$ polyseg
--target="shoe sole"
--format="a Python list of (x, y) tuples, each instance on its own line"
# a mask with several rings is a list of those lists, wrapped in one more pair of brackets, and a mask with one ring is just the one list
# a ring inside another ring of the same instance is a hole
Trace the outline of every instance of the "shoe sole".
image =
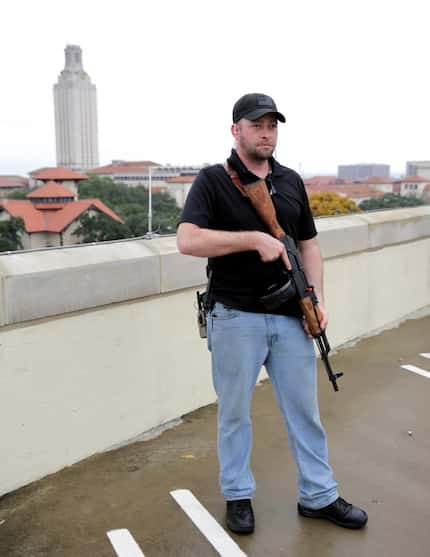
[(250, 534), (254, 532), (254, 527), (251, 528), (237, 529), (232, 528), (227, 524), (228, 529), (232, 532), (236, 534), (242, 535), (246, 535)]
[(301, 516), (308, 518), (320, 519), (324, 519), (329, 521), (339, 526), (349, 529), (360, 529), (364, 527), (367, 523), (367, 517), (364, 522), (360, 524), (352, 523), (346, 523), (338, 521), (337, 520), (317, 511), (310, 512), (300, 508), (298, 511)]

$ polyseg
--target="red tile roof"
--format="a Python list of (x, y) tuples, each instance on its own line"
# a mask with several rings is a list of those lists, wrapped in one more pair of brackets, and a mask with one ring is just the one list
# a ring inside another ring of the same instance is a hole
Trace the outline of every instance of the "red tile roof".
[(28, 179), (23, 177), (17, 176), (0, 176), (0, 187), (3, 188), (8, 188), (27, 187), (28, 185)]
[(382, 191), (377, 191), (366, 184), (359, 184), (337, 185), (332, 184), (326, 185), (319, 184), (317, 185), (306, 186), (306, 190), (308, 194), (315, 193), (329, 192), (336, 193), (344, 195), (349, 198), (370, 197), (376, 197), (384, 195)]
[(191, 175), (189, 176), (178, 176), (170, 178), (167, 181), (167, 183), (173, 183), (171, 184), (178, 183), (193, 183), (196, 177), (195, 175)]
[(0, 200), (0, 209), (2, 208), (8, 212), (13, 217), (17, 218), (21, 217), (24, 221), (26, 231), (29, 233), (46, 230), (47, 224), (45, 218), (45, 213), (36, 209), (31, 201), (23, 200), (10, 200), (6, 199), (4, 200)]
[(160, 166), (159, 164), (152, 161), (117, 161), (117, 162), (104, 166), (91, 169), (87, 171), (87, 174), (92, 175), (100, 175), (123, 174), (146, 173), (148, 172), (148, 168), (152, 166)]
[(385, 177), (368, 177), (364, 182), (364, 183), (373, 184), (392, 184), (393, 182), (393, 180)]
[(416, 182), (414, 183), (421, 182), (430, 182), (430, 180), (419, 176), (408, 176), (401, 179), (402, 184), (403, 183), (408, 182), (406, 183), (412, 182)]
[(88, 178), (81, 174), (71, 170), (64, 167), (57, 167), (53, 168), (46, 168), (31, 172), (30, 175), (33, 179), (45, 181), (46, 180), (62, 181), (67, 180), (85, 180)]
[(95, 209), (105, 214), (117, 222), (124, 223), (121, 219), (99, 199), (87, 199), (78, 201), (66, 203), (63, 209), (52, 214), (49, 225), (50, 231), (59, 232), (63, 230), (82, 214), (90, 209)]
[(47, 210), (38, 210), (33, 202), (24, 200), (5, 200), (0, 200), (0, 209), (4, 209), (12, 216), (17, 218), (21, 217), (24, 221), (26, 232), (30, 233), (37, 232), (61, 232), (81, 215), (90, 209), (94, 209), (103, 213), (110, 217), (117, 222), (124, 223), (119, 217), (101, 201), (97, 199), (87, 199), (79, 201), (66, 202), (63, 207), (57, 211)]
[(45, 198), (75, 198), (75, 195), (69, 190), (53, 181), (50, 181), (42, 186), (31, 191), (26, 197), (30, 199)]
[(344, 179), (338, 179), (337, 176), (330, 176), (324, 175), (322, 176), (315, 176), (308, 178), (304, 179), (304, 181), (305, 185), (324, 184), (329, 184), (344, 183)]
[(32, 176), (37, 173), (39, 173), (43, 171), (48, 170), (54, 167), (42, 167), (35, 169), (29, 172), (29, 175)]

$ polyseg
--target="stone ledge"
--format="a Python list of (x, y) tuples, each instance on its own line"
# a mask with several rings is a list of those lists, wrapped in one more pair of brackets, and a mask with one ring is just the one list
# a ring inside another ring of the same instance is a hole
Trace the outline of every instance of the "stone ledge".
[(11, 324), (70, 312), (160, 293), (160, 257), (151, 250), (146, 241), (137, 240), (132, 241), (80, 246), (76, 248), (67, 248), (21, 252), (0, 257), (1, 302), (2, 306), (0, 314), (1, 325)]
[[(140, 239), (43, 250), (37, 250), (0, 255), (0, 326), (41, 318), (182, 289), (198, 287), (206, 281), (205, 265), (206, 259), (185, 256), (177, 252), (175, 235), (148, 240)], [(317, 219), (318, 235), (324, 258), (331, 258), (410, 241), (430, 236), (430, 206), (328, 218)]]
[(344, 216), (316, 219), (319, 240), (324, 259), (382, 247), (414, 240), (430, 236), (430, 206), (420, 206), (413, 208), (406, 208)]
[(318, 232), (318, 239), (323, 257), (325, 259), (360, 251), (365, 251), (368, 247), (369, 240), (368, 233), (368, 227), (366, 223), (362, 222), (356, 217), (344, 217), (317, 219), (316, 224)]

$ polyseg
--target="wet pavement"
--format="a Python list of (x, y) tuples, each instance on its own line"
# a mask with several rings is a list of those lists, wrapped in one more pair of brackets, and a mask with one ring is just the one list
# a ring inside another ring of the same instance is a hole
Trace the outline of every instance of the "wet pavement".
[[(333, 369), (346, 371), (339, 383), (340, 392), (334, 393), (321, 366), (319, 373), (321, 415), (328, 434), (330, 458), (342, 496), (367, 510), (370, 522), (363, 531), (349, 531), (321, 520), (304, 519), (296, 514), (295, 467), (288, 450), (286, 434), (268, 380), (256, 388), (253, 406), (254, 430), (253, 470), (257, 481), (257, 491), (254, 502), (257, 525), (255, 533), (247, 537), (232, 536), (247, 556), (341, 557), (388, 556), (426, 557), (430, 555), (429, 465), (430, 461), (430, 379), (403, 369), (400, 365), (411, 364), (430, 372), (430, 361), (419, 354), (430, 353), (430, 316), (405, 322), (400, 326), (341, 350), (331, 357)], [(146, 557), (209, 557), (219, 555), (172, 498), (169, 491), (188, 488), (215, 518), (224, 526), (224, 503), (218, 492), (216, 450), (216, 406), (212, 405), (185, 416), (182, 424), (149, 441), (135, 443), (108, 453), (97, 455), (0, 499), (0, 557), (114, 557), (115, 553), (106, 535), (107, 530), (128, 528)]]

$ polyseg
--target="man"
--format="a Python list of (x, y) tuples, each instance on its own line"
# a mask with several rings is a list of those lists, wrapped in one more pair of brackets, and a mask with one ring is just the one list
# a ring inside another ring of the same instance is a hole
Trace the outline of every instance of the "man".
[(298, 511), (302, 516), (327, 519), (345, 528), (361, 528), (367, 523), (367, 513), (339, 498), (328, 457), (325, 432), (320, 422), (316, 388), (316, 362), (313, 344), (296, 297), (267, 312), (260, 298), (286, 281), (286, 269), (290, 267), (284, 244), (271, 236), (252, 205), (233, 183), (227, 171), (231, 167), (244, 185), (264, 179), (275, 207), (279, 224), (296, 242), (309, 283), (314, 285), (322, 316), (321, 329), (327, 327), (327, 315), (323, 302), (323, 285), (322, 260), (316, 237), (316, 231), (302, 180), (294, 171), (279, 164), (273, 157), (278, 135), (278, 122), (286, 122), (270, 96), (255, 93), (242, 96), (234, 105), (231, 131), (236, 144), (225, 166), (220, 164), (203, 169), (195, 180), (186, 201), (177, 234), (178, 248), (184, 254), (209, 258), (212, 308), (208, 316), (208, 347), (211, 352), (213, 380), (218, 399), (218, 449), (221, 491), (227, 502), (227, 525), (233, 532), (245, 534), (254, 531), (254, 517), (251, 502), (256, 487), (250, 467), (252, 432), (250, 416), (250, 403), (259, 371), (264, 364), (272, 383), (288, 430), (289, 444), (297, 466)]

